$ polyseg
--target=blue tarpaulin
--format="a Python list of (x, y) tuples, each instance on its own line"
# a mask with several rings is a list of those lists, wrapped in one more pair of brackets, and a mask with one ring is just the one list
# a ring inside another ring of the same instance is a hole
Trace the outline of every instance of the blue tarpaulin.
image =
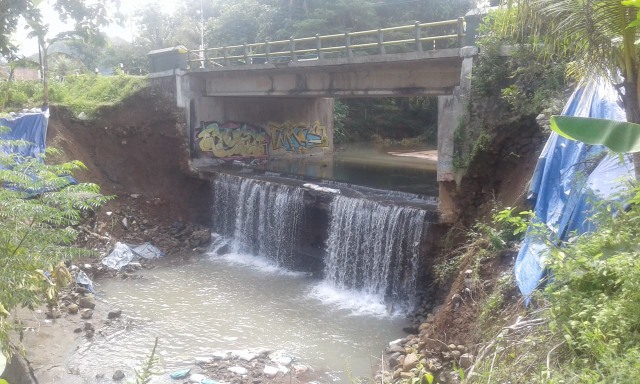
[(0, 133), (0, 140), (22, 140), (29, 143), (27, 145), (19, 146), (0, 146), (0, 150), (5, 154), (14, 153), (24, 157), (36, 157), (44, 152), (46, 147), (46, 138), (49, 113), (47, 109), (45, 112), (27, 113), (14, 118), (0, 118), (0, 126), (4, 126), (9, 128), (9, 132)]
[[(633, 180), (635, 176), (631, 155), (625, 155), (622, 162), (618, 154), (610, 154), (605, 146), (591, 145), (564, 138), (552, 132), (538, 160), (532, 179), (528, 197), (534, 207), (535, 219), (545, 224), (561, 240), (565, 240), (572, 234), (578, 234), (593, 230), (589, 217), (595, 200), (610, 200), (626, 186), (624, 179)], [(619, 97), (609, 82), (603, 79), (586, 81), (575, 91), (564, 108), (563, 115), (599, 118), (625, 121), (625, 112), (618, 103)], [(524, 240), (516, 260), (515, 269), (516, 282), (522, 294), (528, 299), (538, 285), (545, 273), (545, 256), (549, 249), (542, 239), (537, 238), (532, 233), (528, 233)]]

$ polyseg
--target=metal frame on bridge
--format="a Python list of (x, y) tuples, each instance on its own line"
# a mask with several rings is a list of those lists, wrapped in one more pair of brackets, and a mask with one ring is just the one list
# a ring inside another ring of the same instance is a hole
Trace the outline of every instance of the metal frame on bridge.
[[(292, 61), (316, 60), (325, 58), (348, 57), (364, 55), (384, 55), (388, 53), (401, 53), (409, 51), (416, 51), (421, 52), (425, 50), (424, 43), (431, 43), (431, 49), (444, 48), (462, 47), (465, 35), (465, 19), (461, 17), (457, 19), (428, 23), (417, 22), (411, 25), (345, 33), (302, 38), (277, 41), (192, 50), (188, 50), (188, 64), (191, 69), (224, 67), (234, 65), (286, 63)], [(431, 36), (426, 32), (437, 27), (443, 28)], [(438, 42), (444, 42), (441, 47), (437, 47)]]

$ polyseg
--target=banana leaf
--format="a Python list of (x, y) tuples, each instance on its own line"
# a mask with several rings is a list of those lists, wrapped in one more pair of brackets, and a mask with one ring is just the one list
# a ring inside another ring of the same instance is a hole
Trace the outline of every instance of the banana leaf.
[(603, 145), (615, 152), (620, 153), (627, 153), (640, 152), (640, 125), (627, 122), (593, 118), (566, 116), (551, 116), (550, 122), (551, 129), (560, 135), (569, 139), (580, 141), (588, 144), (599, 145)]

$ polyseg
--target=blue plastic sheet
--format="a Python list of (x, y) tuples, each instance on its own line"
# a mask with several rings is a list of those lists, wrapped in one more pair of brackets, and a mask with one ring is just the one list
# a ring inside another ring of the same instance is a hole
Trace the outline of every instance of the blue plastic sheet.
[[(598, 200), (610, 200), (628, 184), (624, 180), (632, 180), (634, 176), (632, 157), (628, 155), (624, 156), (622, 162), (617, 154), (610, 154), (604, 146), (590, 145), (564, 138), (552, 132), (538, 160), (531, 182), (528, 198), (533, 205), (536, 219), (544, 224), (561, 240), (565, 240), (572, 234), (580, 234), (594, 229), (592, 222), (588, 220), (594, 202)], [(563, 115), (598, 118), (625, 121), (625, 112), (618, 103), (619, 97), (609, 82), (602, 79), (585, 82), (575, 91), (564, 108)], [(524, 240), (516, 260), (515, 269), (516, 282), (521, 292), (527, 299), (538, 286), (545, 273), (545, 257), (549, 249), (543, 240), (528, 232)]]
[(46, 138), (49, 114), (47, 109), (46, 111), (37, 113), (27, 113), (14, 118), (0, 118), (0, 126), (4, 126), (9, 128), (9, 132), (1, 133), (0, 140), (22, 140), (29, 143), (22, 146), (0, 146), (0, 150), (5, 154), (14, 153), (24, 157), (36, 157), (44, 152), (46, 147)]

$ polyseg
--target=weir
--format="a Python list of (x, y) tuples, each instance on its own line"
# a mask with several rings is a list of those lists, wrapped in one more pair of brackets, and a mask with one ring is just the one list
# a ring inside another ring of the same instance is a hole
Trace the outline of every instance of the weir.
[(389, 303), (399, 304), (408, 311), (413, 308), (421, 262), (420, 253), (426, 211), (418, 209), (395, 206), (387, 206), (368, 200), (336, 196), (331, 205), (331, 221), (325, 259), (325, 280), (338, 289), (356, 289), (366, 294), (379, 296)]
[(266, 182), (224, 174), (220, 174), (213, 183), (214, 187), (213, 222), (213, 230), (226, 237), (233, 239), (232, 246), (234, 252), (265, 256), (276, 262), (279, 266), (292, 267), (294, 251), (300, 236), (301, 218), (303, 211), (303, 189), (285, 185)]
[[(354, 291), (385, 304), (389, 309), (405, 311), (412, 310), (428, 274), (428, 250), (425, 243), (429, 236), (430, 220), (434, 216), (424, 209), (371, 199), (363, 193), (354, 193), (347, 184), (333, 185), (351, 196), (314, 190), (296, 185), (294, 180), (288, 180), (284, 183), (219, 173), (213, 182), (213, 231), (220, 235), (220, 240), (215, 242), (211, 252), (220, 254), (235, 253), (266, 257), (279, 266), (295, 271), (310, 272), (323, 278), (323, 285), (337, 291)], [(409, 194), (402, 194), (398, 197), (404, 201)]]

